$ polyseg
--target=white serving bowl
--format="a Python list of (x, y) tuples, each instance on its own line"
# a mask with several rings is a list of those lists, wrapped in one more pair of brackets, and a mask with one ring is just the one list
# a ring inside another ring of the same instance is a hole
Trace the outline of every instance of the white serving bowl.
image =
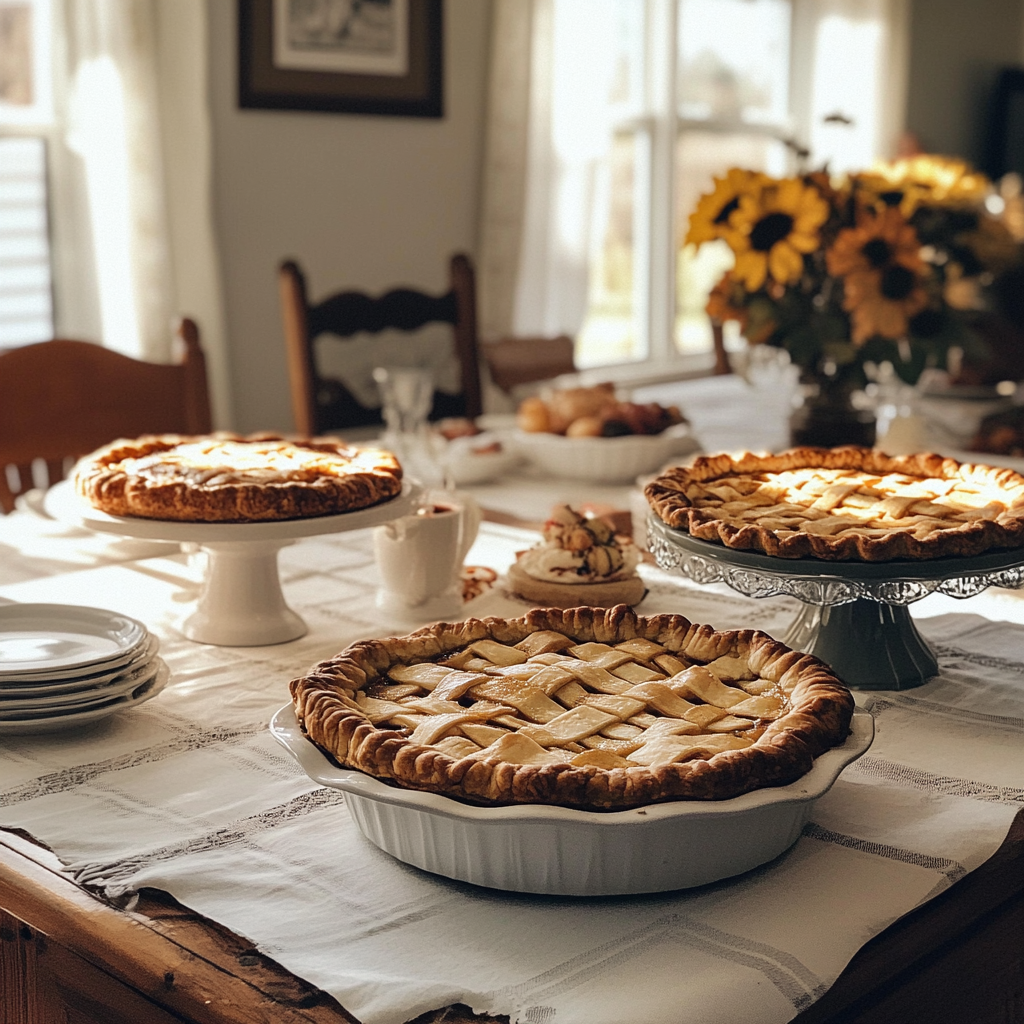
[(797, 840), (816, 802), (830, 788), (844, 767), (868, 750), (874, 735), (872, 714), (857, 708), (846, 743), (821, 755), (807, 774), (789, 786), (757, 790), (729, 800), (704, 802), (680, 801), (615, 812), (593, 812), (543, 805), (475, 807), (444, 796), (399, 788), (357, 771), (337, 767), (301, 731), (290, 703), (276, 714), (270, 724), (272, 733), (316, 783), (345, 791), (348, 810), (367, 839), (401, 861), (436, 874), (491, 888), (551, 895), (596, 896), (666, 891), (702, 885), (744, 872), (777, 857)]
[(656, 435), (629, 435), (618, 437), (570, 437), (547, 433), (515, 432), (513, 443), (535, 466), (554, 476), (567, 477), (597, 483), (630, 483), (638, 476), (655, 471), (674, 458), (686, 456), (699, 451), (700, 447), (687, 424), (677, 424)]

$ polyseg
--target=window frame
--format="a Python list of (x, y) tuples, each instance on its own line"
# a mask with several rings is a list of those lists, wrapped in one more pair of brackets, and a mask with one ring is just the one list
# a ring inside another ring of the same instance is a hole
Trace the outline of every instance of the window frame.
[[(581, 372), (584, 378), (605, 378), (611, 368), (619, 380), (637, 381), (668, 376), (699, 376), (709, 373), (715, 362), (709, 321), (707, 351), (684, 353), (676, 345), (678, 246), (676, 236), (676, 146), (681, 134), (689, 130), (768, 137), (784, 144), (809, 138), (814, 54), (815, 0), (789, 0), (790, 12), (787, 116), (782, 123), (752, 123), (681, 117), (676, 100), (679, 45), (679, 0), (645, 0), (644, 109), (612, 119), (612, 133), (630, 133), (634, 138), (633, 318), (642, 358), (590, 366)], [(899, 135), (906, 84), (907, 0), (888, 0), (886, 59), (879, 71), (892, 102), (880, 112), (877, 148)], [(787, 174), (798, 168), (790, 146)]]
[[(29, 0), (34, 16), (37, 11), (45, 12), (39, 24), (33, 16), (33, 85), (41, 94), (40, 100), (32, 104), (27, 111), (21, 112), (9, 105), (0, 104), (0, 139), (41, 139), (43, 143), (43, 179), (47, 249), (50, 337), (56, 336), (58, 321), (58, 282), (56, 226), (59, 219), (60, 173), (58, 165), (63, 144), (64, 127), (58, 113), (65, 84), (59, 76), (58, 42), (60, 38), (58, 31), (59, 5), (53, 0)], [(16, 347), (33, 343), (33, 338), (20, 341), (4, 342), (2, 347)], [(45, 72), (38, 71), (40, 63), (44, 63)], [(45, 63), (39, 59), (42, 55), (46, 55)]]

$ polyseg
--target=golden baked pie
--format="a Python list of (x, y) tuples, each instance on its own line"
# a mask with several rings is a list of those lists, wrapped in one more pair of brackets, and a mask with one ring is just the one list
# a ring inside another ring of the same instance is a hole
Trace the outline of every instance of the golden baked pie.
[(329, 437), (295, 442), (268, 435), (247, 438), (229, 434), (205, 436), (164, 435), (117, 441), (80, 460), (74, 471), (76, 491), (98, 509), (111, 515), (194, 522), (250, 522), (314, 517), (365, 509), (399, 495), (402, 487), (402, 470), (394, 455), (381, 449), (359, 449)]
[(645, 493), (656, 514), (669, 526), (687, 531), (696, 538), (788, 558), (879, 561), (977, 555), (988, 550), (1024, 546), (1024, 477), (1009, 469), (962, 463), (933, 454), (891, 457), (869, 449), (850, 447), (833, 449), (799, 448), (776, 455), (720, 455), (698, 458), (692, 466), (671, 468), (648, 485)]
[(640, 552), (630, 538), (617, 535), (611, 525), (599, 517), (578, 513), (566, 504), (555, 508), (543, 528), (543, 542), (521, 553), (508, 570), (507, 579), (512, 593), (541, 605), (565, 608), (583, 605), (610, 607), (616, 604), (637, 604), (645, 595), (647, 589), (635, 570), (641, 559)]
[(763, 633), (747, 630), (720, 633), (676, 615), (638, 616), (624, 605), (613, 608), (536, 609), (517, 619), (472, 619), (456, 624), (440, 623), (405, 637), (359, 642), (290, 683), (298, 719), (309, 737), (340, 764), (407, 787), (483, 804), (541, 803), (596, 810), (624, 809), (667, 800), (729, 798), (757, 788), (788, 784), (808, 771), (817, 755), (846, 740), (853, 707), (853, 697), (821, 660), (794, 652)]

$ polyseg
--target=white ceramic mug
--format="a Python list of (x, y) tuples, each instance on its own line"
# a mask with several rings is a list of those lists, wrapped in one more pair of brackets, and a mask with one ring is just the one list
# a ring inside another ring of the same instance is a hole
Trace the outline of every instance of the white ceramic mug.
[(416, 512), (376, 528), (374, 532), (374, 548), (382, 585), (377, 595), (377, 607), (407, 619), (427, 620), (456, 614), (462, 606), (460, 570), (467, 553), (476, 537), (481, 519), (480, 507), (472, 497), (458, 492), (428, 492)]

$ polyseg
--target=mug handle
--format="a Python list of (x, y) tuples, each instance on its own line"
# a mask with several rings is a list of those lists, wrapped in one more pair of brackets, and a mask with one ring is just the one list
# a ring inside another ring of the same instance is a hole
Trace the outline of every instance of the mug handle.
[(460, 568), (464, 562), (466, 556), (477, 536), (482, 519), (482, 511), (477, 501), (470, 495), (463, 493), (457, 493), (456, 498), (461, 510), (460, 519), (460, 539), (458, 561)]

